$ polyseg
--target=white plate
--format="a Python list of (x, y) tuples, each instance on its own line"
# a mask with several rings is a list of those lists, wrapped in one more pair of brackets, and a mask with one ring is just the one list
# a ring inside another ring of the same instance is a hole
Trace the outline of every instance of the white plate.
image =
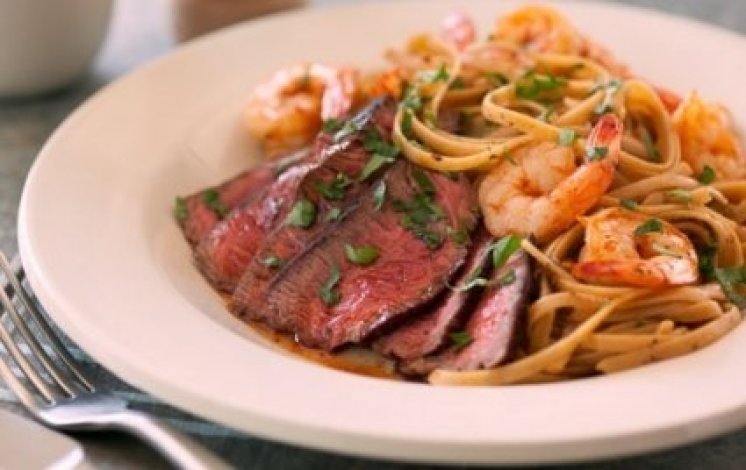
[[(177, 406), (257, 436), (346, 453), (420, 461), (487, 463), (567, 461), (628, 454), (690, 442), (746, 424), (746, 327), (742, 326), (719, 342), (690, 356), (612, 376), (550, 385), (491, 388), (449, 388), (368, 378), (329, 369), (280, 353), (228, 315), (219, 298), (191, 267), (189, 250), (169, 214), (174, 197), (219, 182), (246, 166), (251, 149), (240, 130), (239, 111), (251, 87), (280, 65), (310, 59), (370, 65), (378, 62), (384, 47), (398, 44), (414, 32), (435, 28), (456, 1), (365, 5), (284, 15), (242, 25), (191, 44), (113, 84), (87, 102), (65, 122), (44, 147), (28, 179), (21, 206), (19, 225), (21, 253), (35, 289), (57, 323), (92, 356), (129, 382)], [(746, 122), (746, 99), (741, 78), (746, 67), (746, 39), (696, 23), (637, 9), (582, 3), (561, 6), (578, 27), (608, 46), (639, 73), (675, 90), (699, 89), (706, 97), (727, 102), (741, 123)], [(467, 6), (485, 35), (497, 14), (514, 5), (504, 2), (478, 2)]]

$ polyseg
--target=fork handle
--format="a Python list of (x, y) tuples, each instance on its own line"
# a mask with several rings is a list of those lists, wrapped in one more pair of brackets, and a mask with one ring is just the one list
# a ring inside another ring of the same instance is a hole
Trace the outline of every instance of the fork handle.
[(171, 463), (180, 469), (217, 469), (221, 470), (233, 468), (203, 446), (162, 421), (140, 412), (132, 410), (124, 410), (109, 415), (106, 424), (143, 439)]

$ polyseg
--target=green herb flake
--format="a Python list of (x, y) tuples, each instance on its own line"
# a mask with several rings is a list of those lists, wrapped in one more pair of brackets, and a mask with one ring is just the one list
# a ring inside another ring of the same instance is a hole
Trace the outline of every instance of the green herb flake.
[(516, 274), (514, 270), (509, 270), (498, 278), (497, 283), (500, 286), (507, 286), (513, 284), (517, 278)]
[(735, 267), (717, 268), (714, 269), (715, 278), (721, 286), (723, 291), (731, 302), (741, 309), (746, 309), (746, 297), (738, 290), (738, 285), (742, 284), (746, 284), (746, 266)]
[(330, 183), (327, 183), (323, 181), (316, 181), (314, 185), (316, 189), (323, 198), (329, 200), (341, 200), (344, 196), (345, 189), (352, 184), (352, 180), (346, 175), (342, 173), (338, 173)]
[(528, 71), (516, 84), (515, 89), (515, 93), (517, 97), (528, 100), (536, 100), (541, 94), (558, 89), (566, 84), (566, 79), (549, 74), (541, 74), (534, 71)]
[(270, 255), (262, 259), (262, 263), (267, 267), (275, 269), (280, 268), (284, 264), (284, 260), (275, 255)]
[(432, 181), (422, 170), (418, 169), (413, 169), (412, 176), (422, 192), (429, 195), (433, 195), (435, 192), (435, 187)]
[(634, 234), (637, 236), (642, 236), (649, 233), (661, 232), (663, 227), (661, 220), (656, 218), (650, 218), (636, 228)]
[(413, 134), (413, 128), (412, 124), (413, 118), (412, 112), (410, 109), (406, 109), (402, 115), (401, 126), (401, 130), (404, 136), (409, 139), (413, 139), (414, 135)]
[(337, 220), (341, 217), (342, 213), (341, 209), (337, 207), (331, 207), (327, 213), (326, 218), (325, 216), (325, 221), (330, 222), (336, 221)]
[(640, 131), (641, 137), (648, 159), (654, 162), (658, 162), (662, 161), (661, 155), (648, 129), (643, 126)]
[(385, 201), (386, 189), (386, 185), (385, 181), (381, 181), (376, 187), (373, 192), (373, 206), (376, 211), (380, 211)]
[(456, 331), (454, 332), (450, 332), (448, 336), (456, 351), (460, 350), (464, 348), (474, 341), (471, 335), (468, 331)]
[(341, 278), (341, 272), (339, 268), (335, 263), (331, 267), (329, 276), (319, 289), (319, 296), (324, 303), (329, 306), (336, 305), (341, 299), (341, 294), (337, 291), (335, 289)]
[(588, 161), (597, 161), (603, 159), (608, 153), (608, 147), (592, 147), (587, 149), (586, 154)]
[(363, 147), (367, 152), (393, 158), (397, 156), (400, 152), (399, 148), (392, 144), (389, 144), (384, 141), (376, 130), (367, 131), (363, 141)]
[(189, 213), (185, 199), (181, 197), (176, 197), (173, 210), (173, 214), (175, 218), (179, 221), (183, 221), (187, 219), (189, 215)]
[(682, 189), (676, 189), (665, 192), (664, 196), (667, 201), (688, 204), (692, 202), (692, 196), (690, 191)]
[(631, 199), (621, 199), (620, 201), (620, 205), (626, 209), (631, 211), (635, 211), (638, 209), (639, 205), (635, 200)]
[(401, 102), (402, 106), (410, 110), (415, 111), (419, 111), (422, 107), (423, 101), (420, 95), (417, 87), (411, 86), (405, 90), (403, 98)]
[(221, 219), (227, 215), (230, 209), (220, 200), (219, 193), (215, 188), (206, 190), (202, 194), (202, 200), (205, 205), (217, 215)]
[(710, 281), (715, 280), (715, 260), (717, 252), (717, 246), (714, 244), (707, 244), (698, 248), (697, 252), (698, 258), (698, 267), (701, 274), (706, 281)]
[(450, 91), (451, 90), (456, 90), (465, 88), (466, 85), (464, 81), (461, 77), (456, 77), (451, 83), (449, 86)]
[(450, 235), (451, 240), (455, 243), (459, 245), (463, 245), (470, 239), (469, 234), (464, 228), (457, 230), (451, 230)]
[(572, 129), (564, 128), (560, 129), (558, 137), (558, 144), (565, 146), (571, 146), (574, 142), (576, 138), (576, 132)]
[(359, 181), (364, 181), (386, 164), (393, 162), (394, 158), (378, 154), (373, 154), (363, 168), (358, 178)]
[(431, 82), (432, 83), (438, 82), (439, 81), (447, 81), (450, 77), (449, 73), (445, 65), (446, 64), (441, 64), (441, 65), (432, 77)]
[(437, 120), (432, 110), (428, 109), (426, 109), (423, 113), (423, 119), (426, 125), (427, 125), (431, 128), (436, 128), (437, 126)]
[(705, 165), (702, 172), (698, 178), (699, 182), (705, 185), (711, 184), (716, 178), (716, 174), (713, 168), (708, 165)]
[(323, 132), (328, 133), (334, 133), (340, 130), (344, 126), (343, 122), (335, 118), (330, 118), (323, 121), (322, 128)]
[(507, 77), (501, 73), (497, 72), (486, 72), (485, 77), (489, 80), (490, 84), (496, 87), (500, 87), (505, 85), (510, 82)]
[(353, 264), (365, 266), (369, 265), (376, 261), (380, 254), (378, 248), (372, 245), (367, 245), (356, 247), (349, 244), (345, 244), (344, 249), (346, 257)]
[(305, 199), (301, 199), (293, 206), (287, 217), (287, 223), (290, 225), (303, 228), (308, 228), (315, 223), (317, 212), (316, 206), (312, 202)]
[(520, 249), (521, 243), (521, 238), (515, 235), (507, 235), (492, 245), (491, 249), (493, 265), (495, 269), (502, 267), (513, 254)]

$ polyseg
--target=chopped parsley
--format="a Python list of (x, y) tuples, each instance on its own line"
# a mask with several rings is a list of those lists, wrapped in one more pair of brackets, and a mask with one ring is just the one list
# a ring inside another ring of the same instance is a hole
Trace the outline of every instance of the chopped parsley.
[(656, 162), (660, 162), (662, 159), (661, 155), (650, 133), (647, 128), (643, 126), (640, 131), (641, 138), (643, 143), (645, 147), (646, 154), (649, 160)]
[(473, 339), (471, 335), (468, 331), (456, 331), (454, 332), (450, 332), (448, 336), (451, 341), (453, 345), (455, 350), (460, 350), (472, 343)]
[(421, 80), (427, 83), (435, 83), (441, 81), (448, 81), (450, 75), (445, 65), (446, 64), (441, 64), (437, 70), (433, 71), (429, 71), (421, 72), (418, 77)]
[(650, 218), (636, 228), (634, 232), (635, 236), (642, 236), (649, 233), (661, 232), (663, 227), (660, 219), (654, 218)]
[(353, 264), (365, 266), (369, 265), (376, 261), (380, 254), (377, 247), (370, 245), (355, 247), (349, 244), (345, 244), (344, 249), (346, 257)]
[(401, 102), (402, 106), (413, 111), (418, 111), (422, 108), (423, 104), (422, 96), (421, 98), (418, 88), (413, 86), (409, 86), (405, 91), (403, 98)]
[(509, 270), (498, 278), (497, 282), (499, 286), (507, 286), (512, 284), (516, 281), (517, 277), (515, 271), (513, 270)]
[(560, 129), (558, 137), (558, 144), (565, 146), (571, 146), (576, 138), (576, 134), (574, 130), (568, 128)]
[(316, 189), (322, 197), (328, 200), (341, 200), (344, 196), (345, 189), (352, 184), (352, 180), (346, 175), (342, 173), (338, 173), (330, 183), (327, 183), (323, 181), (316, 181), (314, 185)]
[(329, 306), (336, 305), (341, 299), (341, 294), (337, 291), (335, 289), (341, 278), (341, 273), (339, 268), (335, 263), (331, 267), (329, 276), (319, 289), (318, 292), (319, 296), (324, 303)]
[(498, 72), (488, 72), (484, 74), (486, 78), (487, 78), (491, 85), (498, 87), (505, 85), (509, 82), (508, 78), (504, 75)]
[(464, 228), (457, 230), (450, 230), (450, 237), (456, 244), (461, 245), (465, 244), (469, 239), (469, 234)]
[(740, 284), (746, 284), (746, 266), (733, 266), (735, 267), (719, 268), (715, 268), (714, 273), (715, 277), (720, 284), (724, 293), (732, 303), (741, 309), (746, 309), (746, 296), (739, 291), (738, 286)]
[(410, 201), (394, 200), (393, 205), (394, 210), (403, 214), (400, 220), (400, 225), (411, 232), (425, 243), (429, 249), (437, 249), (443, 242), (443, 235), (427, 228), (428, 223), (440, 221), (444, 215), (442, 208), (434, 202), (435, 186), (422, 170), (417, 169), (411, 174), (420, 189)]
[(394, 161), (394, 158), (378, 154), (373, 154), (363, 168), (358, 178), (359, 181), (364, 181), (383, 166)]
[(461, 89), (465, 88), (465, 84), (464, 80), (460, 77), (456, 77), (451, 83), (449, 87), (449, 89), (454, 90)]
[(716, 174), (713, 168), (708, 165), (705, 165), (702, 172), (698, 177), (699, 182), (706, 185), (710, 184), (716, 179)]
[(593, 148), (588, 148), (586, 152), (586, 156), (589, 161), (595, 161), (603, 159), (608, 153), (608, 147), (591, 147)]
[(626, 198), (620, 200), (620, 205), (626, 209), (631, 211), (635, 211), (637, 210), (639, 205), (635, 200), (631, 199), (626, 199)]
[(386, 185), (385, 181), (381, 181), (376, 187), (373, 192), (373, 206), (376, 211), (380, 211), (383, 206), (385, 200), (386, 190)]
[(290, 225), (303, 228), (308, 228), (315, 223), (317, 212), (316, 207), (312, 202), (305, 199), (301, 199), (293, 206), (287, 217), (287, 223)]
[(275, 255), (270, 255), (262, 259), (262, 263), (267, 267), (275, 269), (282, 267), (284, 263), (283, 259)]
[(492, 245), (491, 249), (492, 253), (492, 259), (494, 268), (497, 269), (503, 266), (514, 253), (520, 249), (521, 243), (521, 238), (515, 235), (507, 235)]
[(185, 199), (181, 197), (176, 197), (173, 210), (173, 214), (175, 218), (179, 221), (183, 221), (187, 219), (189, 215), (189, 213)]
[(389, 144), (385, 142), (377, 131), (373, 130), (366, 134), (363, 143), (365, 150), (370, 153), (377, 154), (387, 157), (396, 157), (400, 152), (399, 148), (392, 144)]
[(411, 109), (406, 109), (402, 116), (401, 126), (401, 130), (405, 137), (411, 140), (414, 136), (413, 135), (412, 123), (413, 117)]
[(566, 84), (566, 80), (561, 77), (557, 77), (551, 74), (536, 73), (535, 71), (529, 71), (520, 79), (516, 82), (515, 89), (515, 94), (520, 98), (531, 100), (536, 100), (541, 94), (558, 89)]
[(341, 209), (337, 207), (331, 207), (327, 213), (326, 218), (325, 216), (325, 221), (330, 222), (338, 220), (341, 217), (342, 213)]
[(717, 246), (713, 244), (706, 244), (706, 245), (699, 247), (697, 251), (699, 272), (701, 273), (705, 280), (710, 281), (715, 280), (715, 258), (717, 251)]
[(416, 182), (421, 190), (423, 192), (429, 195), (435, 194), (435, 186), (430, 179), (423, 171), (419, 169), (415, 169), (412, 173), (412, 177)]
[(202, 200), (205, 205), (211, 210), (220, 218), (224, 217), (229, 213), (229, 209), (220, 199), (218, 191), (213, 188), (206, 190), (202, 193)]
[(335, 118), (330, 118), (323, 121), (322, 128), (323, 132), (328, 133), (334, 133), (340, 130), (344, 126), (343, 122)]
[(431, 128), (433, 128), (437, 127), (437, 120), (435, 115), (432, 110), (428, 109), (426, 109), (423, 114), (423, 119), (426, 124)]

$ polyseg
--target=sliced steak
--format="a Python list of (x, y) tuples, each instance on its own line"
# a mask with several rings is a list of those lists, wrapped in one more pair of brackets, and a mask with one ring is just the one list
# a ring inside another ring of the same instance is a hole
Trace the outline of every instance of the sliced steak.
[[(446, 343), (448, 339), (448, 333), (456, 326), (461, 315), (465, 308), (478, 293), (473, 290), (464, 290), (452, 289), (446, 291), (433, 302), (427, 305), (413, 318), (402, 325), (389, 334), (377, 340), (373, 345), (374, 349), (383, 355), (390, 356), (409, 361), (423, 357), (435, 351)], [(492, 238), (484, 228), (479, 227), (473, 237), (473, 242), (465, 263), (463, 267), (451, 283), (454, 288), (466, 285), (472, 278), (480, 275), (488, 260)]]
[(252, 199), (233, 211), (210, 232), (196, 248), (195, 257), (199, 268), (215, 287), (226, 292), (232, 292), (251, 261), (256, 257), (261, 267), (266, 255), (256, 256), (267, 235), (280, 228), (297, 201), (306, 197), (319, 181), (330, 179), (327, 174), (347, 171), (359, 171), (359, 167), (367, 162), (367, 155), (361, 149), (359, 142), (369, 123), (379, 121), (389, 123), (394, 109), (391, 105), (384, 106), (382, 102), (376, 102), (352, 119), (351, 132), (344, 134), (340, 133), (333, 139), (325, 134), (319, 136), (309, 157), (286, 171), (258, 197)]
[(463, 347), (454, 345), (439, 354), (401, 363), (400, 368), (402, 372), (414, 375), (425, 375), (435, 369), (468, 370), (493, 367), (507, 359), (516, 336), (517, 328), (525, 309), (529, 292), (531, 277), (529, 256), (522, 250), (518, 250), (501, 268), (496, 270), (490, 277), (493, 284), (484, 291), (480, 300), (467, 322), (464, 332), (471, 341)]
[[(302, 254), (289, 261), (272, 279), (262, 293), (249, 288), (254, 277), (244, 278), (234, 295), (233, 306), (236, 312), (254, 320), (261, 320), (276, 330), (291, 333), (304, 345), (331, 350), (345, 344), (359, 342), (390, 320), (404, 314), (437, 296), (453, 273), (460, 267), (466, 255), (466, 247), (447, 236), (450, 231), (472, 230), (476, 219), (474, 215), (475, 200), (473, 188), (463, 174), (453, 178), (437, 173), (417, 169), (401, 159), (379, 180), (386, 185), (385, 200), (379, 210), (375, 188), (379, 187), (379, 181), (362, 194), (358, 207), (342, 220), (328, 226), (315, 240), (309, 242)], [(373, 246), (377, 249), (378, 257), (371, 265), (363, 266), (351, 262), (346, 256), (345, 245), (353, 247)]]

